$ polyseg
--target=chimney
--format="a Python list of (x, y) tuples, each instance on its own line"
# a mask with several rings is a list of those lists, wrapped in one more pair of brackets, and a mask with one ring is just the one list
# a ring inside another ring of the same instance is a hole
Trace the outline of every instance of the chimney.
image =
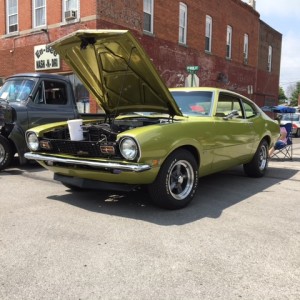
[(253, 9), (256, 9), (256, 0), (249, 0), (248, 3)]

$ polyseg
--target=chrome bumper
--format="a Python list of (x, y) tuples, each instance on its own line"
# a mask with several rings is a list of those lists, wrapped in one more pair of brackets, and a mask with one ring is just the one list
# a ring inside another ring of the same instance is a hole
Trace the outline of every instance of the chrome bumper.
[(141, 172), (146, 171), (151, 169), (151, 166), (146, 164), (124, 164), (120, 163), (102, 162), (92, 161), (88, 160), (84, 160), (68, 159), (49, 156), (28, 152), (24, 155), (26, 159), (27, 159), (39, 161), (54, 162), (72, 165), (77, 165), (88, 166), (96, 168), (104, 168), (107, 170), (117, 170), (133, 172)]

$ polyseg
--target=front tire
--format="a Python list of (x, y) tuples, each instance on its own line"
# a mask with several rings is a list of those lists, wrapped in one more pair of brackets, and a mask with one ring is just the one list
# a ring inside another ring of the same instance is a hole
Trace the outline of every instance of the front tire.
[(13, 148), (12, 147), (8, 139), (7, 139), (3, 136), (0, 135), (0, 171), (3, 170), (8, 167), (11, 163), (14, 156)]
[(163, 208), (170, 209), (180, 209), (188, 205), (193, 198), (197, 188), (198, 182), (198, 165), (193, 155), (189, 152), (183, 149), (179, 149), (172, 153), (163, 164), (157, 177), (154, 183), (150, 184), (148, 187), (153, 203)]
[(245, 164), (244, 165), (244, 170), (246, 174), (250, 177), (256, 177), (256, 178), (264, 176), (266, 172), (268, 164), (268, 144), (264, 139), (259, 145), (255, 154), (253, 158), (249, 163)]

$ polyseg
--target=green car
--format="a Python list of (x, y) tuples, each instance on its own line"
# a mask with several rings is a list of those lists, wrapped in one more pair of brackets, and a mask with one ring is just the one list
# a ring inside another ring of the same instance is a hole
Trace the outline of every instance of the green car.
[(255, 103), (243, 96), (227, 90), (212, 88), (180, 88), (168, 89), (158, 74), (153, 64), (139, 43), (128, 30), (81, 30), (73, 33), (51, 44), (54, 48), (79, 77), (105, 111), (105, 117), (91, 120), (79, 119), (39, 126), (27, 131), (26, 136), (27, 143), (31, 151), (25, 154), (25, 158), (37, 160), (43, 167), (54, 172), (54, 179), (72, 189), (91, 189), (128, 191), (144, 186), (148, 188), (151, 198), (155, 204), (168, 209), (177, 209), (185, 207), (193, 198), (197, 190), (198, 178), (242, 164), (246, 174), (252, 177), (261, 177), (265, 174), (268, 163), (268, 150), (275, 142), (279, 134), (279, 125), (265, 114)]

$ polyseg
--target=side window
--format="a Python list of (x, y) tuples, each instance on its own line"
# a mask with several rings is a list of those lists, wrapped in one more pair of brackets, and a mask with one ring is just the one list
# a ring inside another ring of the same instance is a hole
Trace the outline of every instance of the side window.
[(227, 59), (231, 59), (232, 57), (232, 27), (228, 25), (227, 28), (226, 46), (226, 57)]
[(248, 64), (249, 49), (248, 48), (249, 38), (248, 34), (244, 34), (244, 48), (243, 52), (244, 64)]
[(154, 0), (144, 0), (143, 4), (144, 14), (144, 28), (143, 26), (144, 31), (148, 32), (153, 33), (153, 4)]
[(46, 24), (46, 0), (33, 0), (33, 28), (34, 28), (47, 25)]
[(7, 34), (15, 32), (19, 31), (18, 30), (18, 0), (7, 0), (6, 3), (6, 9), (7, 27)]
[(207, 15), (206, 18), (205, 36), (205, 51), (210, 52), (212, 51), (211, 43), (212, 37), (212, 19), (211, 17)]
[(234, 110), (235, 110), (238, 112), (239, 118), (243, 118), (243, 112), (241, 104), (240, 99), (234, 96), (225, 94), (221, 94), (220, 93), (218, 102), (215, 116), (222, 117), (226, 116), (227, 115)]
[(39, 85), (37, 92), (34, 98), (34, 103), (37, 104), (45, 104), (44, 90), (44, 86), (43, 83)]
[(66, 86), (64, 83), (52, 81), (43, 81), (38, 88), (37, 92), (34, 99), (34, 103), (39, 104), (59, 105), (63, 105), (67, 104), (67, 91)]
[(79, 5), (78, 0), (63, 0), (63, 14), (64, 12), (63, 18), (66, 22), (73, 21), (77, 21), (79, 18)]
[(245, 112), (245, 117), (248, 119), (256, 116), (257, 115), (257, 111), (254, 106), (250, 103), (244, 101), (243, 104)]
[(272, 55), (273, 49), (271, 45), (269, 45), (268, 48), (268, 59), (267, 68), (268, 72), (271, 72), (272, 70)]
[(179, 11), (179, 43), (182, 44), (186, 44), (187, 40), (187, 8), (186, 4), (180, 2)]

